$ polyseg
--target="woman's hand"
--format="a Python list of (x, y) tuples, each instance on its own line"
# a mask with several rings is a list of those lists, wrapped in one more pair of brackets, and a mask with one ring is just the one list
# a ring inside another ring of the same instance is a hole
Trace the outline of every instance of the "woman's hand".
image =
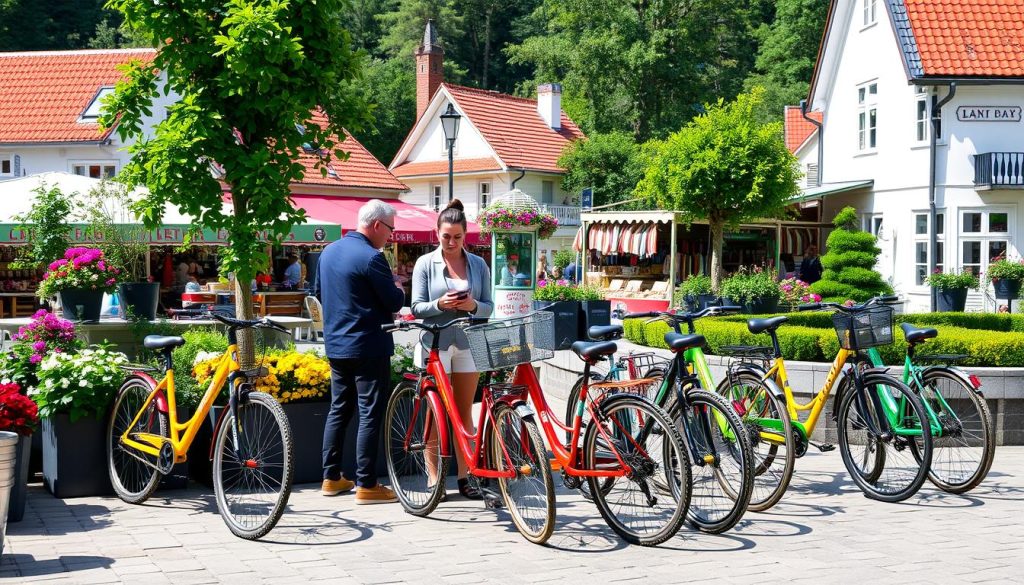
[(466, 300), (458, 298), (458, 293), (449, 292), (438, 299), (438, 306), (441, 310), (452, 311), (458, 310), (459, 304)]
[(462, 311), (471, 312), (475, 312), (477, 306), (477, 302), (470, 296), (468, 296), (457, 303), (456, 309)]

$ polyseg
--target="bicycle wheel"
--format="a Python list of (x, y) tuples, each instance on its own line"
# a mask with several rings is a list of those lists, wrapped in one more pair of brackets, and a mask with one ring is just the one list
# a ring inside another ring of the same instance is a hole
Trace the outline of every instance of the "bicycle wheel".
[(272, 530), (282, 515), (290, 495), (293, 472), (293, 445), (290, 427), (286, 415), (278, 402), (268, 394), (260, 392), (250, 392), (237, 408), (237, 418), (229, 410), (221, 424), (214, 442), (213, 477), (214, 489), (219, 511), (232, 533), (241, 538), (252, 540), (260, 538)]
[(505, 404), (497, 404), (493, 411), (494, 422), (490, 444), (494, 467), (498, 471), (515, 470), (515, 475), (510, 478), (497, 478), (507, 508), (517, 528), (526, 539), (536, 544), (544, 544), (553, 533), (555, 517), (555, 492), (546, 450), (540, 433), (535, 421), (522, 418), (516, 410)]
[(601, 407), (601, 416), (591, 420), (585, 432), (583, 443), (584, 464), (588, 470), (621, 470), (618, 457), (631, 467), (631, 474), (615, 477), (610, 489), (606, 491), (599, 489), (600, 477), (588, 477), (596, 505), (608, 525), (627, 542), (644, 545), (660, 544), (675, 535), (686, 519), (691, 493), (691, 465), (683, 440), (668, 414), (645, 399), (629, 395), (619, 395), (608, 399)]
[[(437, 424), (447, 424), (443, 413), (435, 412), (431, 403), (424, 397), (420, 397), (416, 382), (404, 381), (398, 384), (389, 401), (385, 418), (384, 439), (386, 447), (386, 462), (392, 486), (403, 507), (408, 513), (418, 516), (426, 516), (434, 510), (445, 494), (445, 481), (449, 460), (442, 455), (438, 445)], [(431, 436), (424, 436), (429, 431)], [(427, 428), (428, 423), (433, 432)]]
[(931, 422), (942, 430), (932, 438), (933, 446), (932, 460), (928, 476), (932, 483), (946, 492), (961, 494), (973, 489), (985, 478), (992, 464), (995, 450), (995, 440), (990, 412), (984, 398), (964, 379), (952, 372), (939, 369), (925, 370), (923, 378), (924, 385), (919, 394), (932, 417)]
[[(571, 429), (573, 425), (576, 410), (581, 392), (584, 379), (582, 374), (576, 382), (570, 392), (566, 407), (566, 413), (565, 424)], [(592, 500), (589, 482), (584, 480), (580, 484), (579, 489), (584, 498)], [(580, 430), (585, 430), (589, 423), (590, 417), (589, 410), (584, 408), (581, 418)], [(598, 383), (604, 381), (604, 377), (592, 372), (589, 380), (591, 384)], [(611, 478), (604, 478), (604, 481), (600, 482), (602, 490), (609, 490), (613, 482)], [(566, 431), (566, 444), (568, 448), (572, 440), (572, 430)], [(591, 391), (588, 396), (592, 402), (596, 393)], [(580, 434), (580, 443), (582, 443), (582, 431)]]
[[(839, 446), (843, 460), (854, 481), (867, 497), (888, 502), (902, 501), (914, 495), (925, 481), (932, 456), (932, 437), (927, 423), (928, 419), (923, 403), (917, 395), (900, 381), (888, 375), (873, 374), (863, 377), (863, 387), (855, 387), (844, 393), (837, 414)], [(884, 466), (866, 474), (864, 463), (874, 458), (867, 453), (874, 448), (884, 451)], [(914, 447), (915, 443), (920, 448), (916, 457)]]
[[(128, 503), (137, 504), (146, 501), (156, 489), (162, 476), (157, 469), (141, 460), (143, 458), (154, 463), (156, 458), (123, 446), (120, 442), (120, 438), (129, 427), (154, 388), (143, 378), (129, 378), (119, 390), (112, 408), (107, 427), (107, 450), (108, 470), (112, 486), (119, 498)], [(166, 437), (169, 436), (168, 414), (158, 411), (156, 401), (152, 401), (130, 432), (156, 434)]]
[[(886, 450), (881, 439), (868, 437), (863, 448), (859, 450), (858, 457), (850, 459), (855, 469), (867, 483), (875, 482), (880, 476), (885, 467)], [(852, 376), (844, 376), (840, 384), (836, 404), (841, 403), (841, 397), (850, 392), (856, 392), (851, 387), (853, 380)], [(871, 417), (877, 416), (873, 402), (868, 402), (864, 406)], [(866, 369), (867, 364), (860, 364), (861, 370)], [(859, 425), (858, 430), (862, 429), (864, 425)]]
[(760, 377), (750, 372), (739, 372), (729, 376), (720, 383), (717, 392), (727, 400), (740, 418), (750, 440), (753, 454), (753, 470), (754, 480), (748, 508), (757, 512), (768, 510), (779, 502), (787, 490), (793, 474), (796, 459), (795, 434), (785, 402), (772, 392)]
[(672, 420), (680, 423), (691, 460), (692, 485), (688, 519), (694, 526), (707, 533), (720, 533), (730, 529), (741, 519), (748, 506), (754, 483), (754, 458), (751, 441), (739, 416), (722, 397), (700, 389), (689, 389), (686, 394), (687, 408), (683, 408), (674, 400), (669, 415)]

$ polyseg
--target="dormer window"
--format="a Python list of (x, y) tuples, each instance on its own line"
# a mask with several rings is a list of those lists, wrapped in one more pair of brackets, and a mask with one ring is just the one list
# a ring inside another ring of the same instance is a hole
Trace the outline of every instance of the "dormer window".
[(94, 123), (99, 119), (102, 106), (102, 100), (107, 96), (114, 92), (114, 87), (100, 87), (85, 110), (81, 115), (79, 122)]
[(867, 27), (868, 26), (876, 23), (877, 19), (877, 0), (862, 0), (863, 16), (863, 26)]

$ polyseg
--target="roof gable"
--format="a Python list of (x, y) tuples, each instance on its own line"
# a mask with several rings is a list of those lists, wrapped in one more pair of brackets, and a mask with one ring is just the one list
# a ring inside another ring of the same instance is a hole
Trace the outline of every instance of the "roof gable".
[(107, 138), (112, 130), (102, 131), (95, 121), (79, 122), (81, 116), (102, 87), (112, 87), (123, 77), (116, 67), (134, 60), (151, 61), (156, 53), (154, 49), (132, 49), (126, 50), (54, 51), (0, 53), (0, 78), (3, 82), (3, 89), (0, 93), (0, 143), (39, 143), (98, 142)]
[[(785, 106), (785, 112), (784, 133), (786, 145), (791, 153), (796, 153), (805, 142), (814, 135), (817, 128), (815, 125), (803, 117), (801, 108), (797, 106)], [(820, 123), (823, 121), (823, 113), (818, 111), (808, 112), (808, 116)]]
[[(348, 154), (348, 159), (339, 162), (334, 156), (329, 164), (327, 176), (323, 176), (320, 170), (315, 167), (320, 155), (314, 153), (303, 153), (298, 160), (305, 167), (305, 177), (299, 184), (405, 191), (410, 189), (397, 178), (357, 140), (346, 130), (344, 138), (336, 146)], [(323, 128), (328, 122), (327, 116), (320, 110), (313, 114), (311, 122)]]

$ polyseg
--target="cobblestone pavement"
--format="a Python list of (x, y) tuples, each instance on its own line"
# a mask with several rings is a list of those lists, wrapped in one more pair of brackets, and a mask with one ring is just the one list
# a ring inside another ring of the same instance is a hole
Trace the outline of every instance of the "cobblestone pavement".
[(1000, 448), (988, 481), (968, 496), (949, 496), (928, 485), (905, 504), (885, 504), (865, 499), (848, 480), (838, 453), (809, 455), (800, 461), (789, 495), (770, 513), (750, 514), (730, 533), (715, 537), (687, 529), (661, 547), (651, 549), (623, 544), (603, 523), (592, 504), (563, 488), (559, 490), (557, 530), (546, 547), (531, 545), (519, 536), (506, 515), (454, 496), (426, 520), (405, 514), (398, 505), (355, 506), (351, 495), (325, 499), (314, 485), (298, 486), (279, 526), (260, 543), (233, 538), (216, 512), (212, 492), (200, 488), (160, 493), (145, 505), (128, 505), (115, 498), (55, 499), (38, 487), (32, 489), (25, 521), (8, 525), (8, 539), (0, 568), (0, 583), (263, 583), (286, 584), (323, 580), (341, 583), (525, 583), (573, 581), (605, 583), (644, 579), (657, 584), (723, 579), (729, 582), (799, 581), (829, 582), (1023, 582), (1024, 574), (1024, 447)]

